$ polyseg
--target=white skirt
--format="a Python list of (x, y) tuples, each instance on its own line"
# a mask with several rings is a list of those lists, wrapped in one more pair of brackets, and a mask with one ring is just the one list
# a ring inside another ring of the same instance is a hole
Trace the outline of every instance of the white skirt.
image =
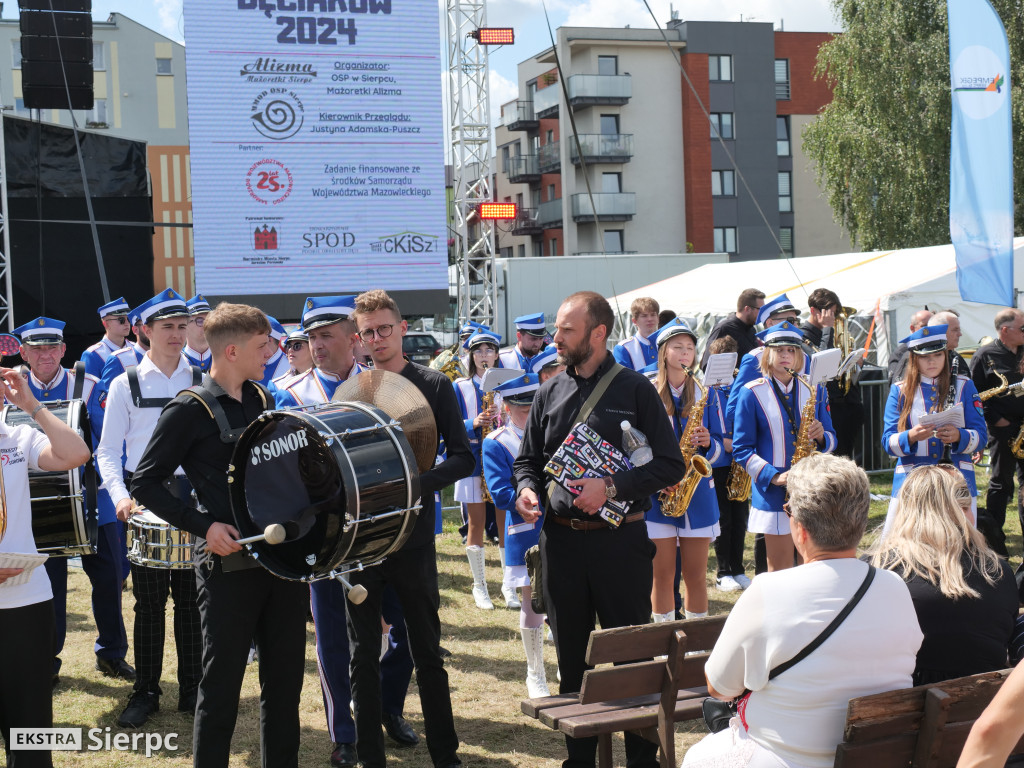
[(457, 480), (455, 484), (454, 496), (454, 500), (463, 503), (482, 503), (484, 500), (482, 486), (482, 478), (478, 475), (471, 475), (471, 476)]
[(530, 581), (527, 568), (524, 564), (517, 566), (505, 566), (504, 573), (504, 583), (513, 588), (520, 588), (530, 586)]
[(650, 521), (646, 522), (648, 535), (651, 540), (660, 539), (683, 538), (707, 538), (713, 540), (720, 536), (720, 524), (716, 522), (709, 526), (694, 529), (689, 526), (688, 516), (683, 516), (684, 526), (678, 526), (671, 524)]
[(788, 535), (790, 531), (789, 517), (782, 511), (768, 511), (751, 507), (749, 512), (747, 532), (777, 535)]

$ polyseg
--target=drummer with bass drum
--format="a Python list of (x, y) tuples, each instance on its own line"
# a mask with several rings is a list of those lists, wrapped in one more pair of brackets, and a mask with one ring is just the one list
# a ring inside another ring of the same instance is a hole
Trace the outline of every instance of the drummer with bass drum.
[[(68, 504), (69, 516), (80, 512), (97, 518), (96, 525), (95, 553), (82, 555), (80, 563), (92, 586), (92, 607), (98, 633), (95, 643), (96, 669), (106, 676), (135, 681), (135, 671), (125, 660), (128, 644), (122, 613), (121, 541), (111, 504), (99, 505), (95, 488), (88, 501), (88, 509), (80, 505), (73, 511), (73, 502)], [(63, 336), (64, 322), (41, 316), (15, 330), (22, 343), (21, 354), (30, 369), (25, 378), (37, 401), (49, 404), (77, 400), (85, 404), (95, 397), (98, 379), (85, 371), (85, 365), (76, 364), (73, 370), (60, 366), (66, 350)], [(66, 637), (67, 557), (51, 556), (44, 565), (53, 590), (56, 630), (53, 665), (53, 685), (57, 684), (61, 663), (60, 657)], [(82, 525), (85, 530), (92, 529), (83, 518)], [(84, 425), (69, 424), (73, 429)], [(95, 475), (90, 478), (95, 487)]]
[[(265, 410), (274, 406), (269, 394), (258, 382), (274, 349), (268, 321), (262, 311), (248, 305), (221, 303), (206, 318), (205, 331), (212, 355), (212, 367), (202, 384), (178, 395), (162, 411), (132, 479), (131, 492), (140, 503), (171, 524), (196, 535), (195, 564), (202, 629), (203, 676), (200, 683), (193, 735), (194, 766), (227, 768), (250, 644), (255, 639), (260, 664), (262, 765), (269, 766), (297, 766), (300, 736), (299, 709), (305, 654), (305, 623), (309, 592), (306, 583), (278, 578), (242, 552), (229, 501), (228, 470), (239, 434)], [(180, 465), (198, 495), (199, 509), (172, 494), (163, 483)]]
[[(131, 365), (111, 382), (105, 405), (105, 415), (97, 456), (99, 472), (114, 504), (119, 519), (130, 525), (135, 506), (126, 486), (138, 464), (163, 408), (177, 393), (199, 382), (201, 374), (183, 355), (189, 311), (183, 298), (170, 288), (136, 309), (151, 347), (137, 365)], [(195, 576), (190, 568), (157, 567), (141, 562), (134, 553), (130, 554), (135, 608), (134, 651), (137, 673), (133, 696), (117, 720), (121, 727), (140, 727), (159, 709), (160, 681), (163, 666), (166, 606), (169, 593), (174, 602), (174, 632), (177, 650), (178, 711), (193, 713), (201, 670), (201, 641)], [(181, 499), (188, 499), (192, 489), (181, 472), (174, 467), (162, 479)], [(122, 471), (122, 450), (127, 457)]]

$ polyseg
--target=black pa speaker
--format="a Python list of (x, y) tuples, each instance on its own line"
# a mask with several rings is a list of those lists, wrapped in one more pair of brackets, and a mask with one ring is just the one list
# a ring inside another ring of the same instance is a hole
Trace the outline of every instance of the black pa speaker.
[(89, 110), (93, 108), (92, 32), (91, 0), (19, 0), (22, 62), (22, 89), (25, 106), (30, 109), (72, 109)]

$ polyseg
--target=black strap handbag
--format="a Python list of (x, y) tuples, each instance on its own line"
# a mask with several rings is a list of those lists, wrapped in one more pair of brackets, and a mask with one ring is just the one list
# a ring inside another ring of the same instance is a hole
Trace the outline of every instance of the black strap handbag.
[[(770, 680), (799, 663), (823, 643), (844, 621), (860, 601), (868, 589), (874, 577), (876, 569), (869, 564), (867, 573), (861, 585), (844, 608), (820, 634), (794, 657), (772, 669), (769, 675)], [(711, 697), (705, 698), (702, 704), (702, 710), (705, 723), (711, 733), (716, 733), (728, 728), (731, 718), (737, 714), (739, 703), (750, 694), (750, 690), (745, 692), (732, 701), (725, 701)]]

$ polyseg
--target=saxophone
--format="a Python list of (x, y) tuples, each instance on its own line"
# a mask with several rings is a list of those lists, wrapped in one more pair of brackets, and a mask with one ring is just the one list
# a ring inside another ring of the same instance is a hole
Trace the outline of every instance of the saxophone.
[(459, 358), (459, 349), (461, 345), (460, 341), (456, 340), (455, 344), (441, 352), (428, 366), (445, 374), (453, 383), (456, 379), (468, 376), (466, 369)]
[[(484, 474), (483, 462), (481, 456), (481, 471), (480, 476), (482, 488), (483, 503), (493, 503), (493, 499), (489, 491)], [(482, 398), (482, 410), (488, 410), (493, 407), (495, 398), (494, 391), (485, 392)], [(488, 419), (481, 427), (481, 447), (483, 441), (494, 428), (494, 423)], [(487, 372), (487, 365), (483, 364), (481, 376)]]
[(1023, 424), (1020, 430), (1010, 446), (1010, 449), (1014, 456), (1019, 459), (1024, 459), (1024, 426)]
[(751, 494), (752, 477), (746, 472), (744, 467), (737, 462), (733, 461), (731, 465), (727, 485), (727, 498), (732, 501), (749, 501)]
[(712, 471), (711, 465), (698, 451), (692, 440), (695, 431), (702, 423), (708, 397), (708, 390), (697, 377), (695, 369), (688, 369), (684, 369), (700, 390), (701, 396), (690, 408), (687, 425), (681, 436), (679, 446), (686, 468), (684, 476), (680, 482), (671, 488), (663, 490), (659, 495), (662, 513), (669, 517), (680, 517), (685, 514), (700, 480), (711, 475)]
[(801, 460), (817, 451), (817, 442), (810, 438), (808, 433), (811, 423), (815, 417), (817, 387), (812, 387), (807, 377), (800, 374), (794, 370), (787, 367), (786, 371), (807, 388), (810, 393), (801, 412), (801, 421), (795, 444), (794, 453), (790, 465), (790, 469)]

